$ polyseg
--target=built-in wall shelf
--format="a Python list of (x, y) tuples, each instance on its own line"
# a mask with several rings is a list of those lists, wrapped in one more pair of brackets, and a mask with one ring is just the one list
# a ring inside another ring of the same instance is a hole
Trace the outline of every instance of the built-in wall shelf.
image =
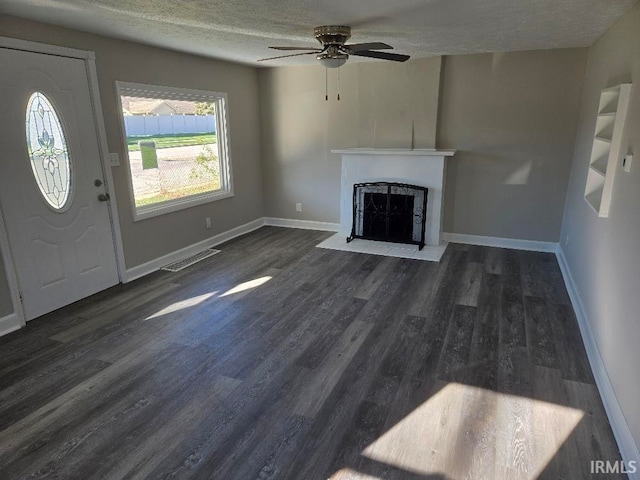
[(608, 217), (615, 175), (621, 158), (626, 153), (622, 151), (622, 144), (624, 125), (626, 120), (631, 89), (631, 84), (621, 84), (601, 91), (600, 99), (592, 149), (585, 191), (585, 199), (588, 203), (600, 217)]
[(606, 177), (606, 167), (603, 168), (599, 166), (592, 164), (590, 167), (594, 172), (604, 178)]
[(594, 138), (599, 141), (603, 142), (608, 143), (610, 144), (612, 141), (612, 139), (601, 136), (596, 135)]

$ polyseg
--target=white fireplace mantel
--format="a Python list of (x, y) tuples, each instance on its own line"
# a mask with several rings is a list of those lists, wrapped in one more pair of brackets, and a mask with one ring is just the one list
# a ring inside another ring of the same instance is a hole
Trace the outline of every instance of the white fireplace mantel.
[(416, 149), (384, 149), (362, 148), (352, 148), (350, 149), (337, 149), (331, 150), (332, 153), (339, 154), (373, 156), (384, 155), (418, 156), (441, 157), (446, 157), (453, 156), (457, 150)]
[(357, 183), (383, 181), (404, 183), (427, 187), (428, 193), (426, 231), (426, 245), (431, 246), (440, 246), (442, 229), (444, 183), (446, 170), (445, 159), (454, 155), (456, 150), (414, 149), (387, 149), (353, 148), (331, 150), (335, 154), (341, 154), (342, 160), (340, 218), (340, 235), (347, 237), (351, 232), (353, 216), (353, 185)]

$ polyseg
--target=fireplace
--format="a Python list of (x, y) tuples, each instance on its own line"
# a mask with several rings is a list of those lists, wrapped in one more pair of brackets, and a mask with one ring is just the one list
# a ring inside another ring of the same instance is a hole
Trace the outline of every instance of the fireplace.
[(353, 219), (351, 233), (347, 239), (348, 243), (355, 238), (418, 245), (420, 250), (424, 247), (428, 190), (426, 187), (392, 182), (370, 182), (354, 184), (353, 189)]
[[(439, 261), (446, 247), (446, 242), (442, 241), (443, 198), (446, 160), (456, 153), (452, 150), (418, 149), (385, 149), (353, 148), (331, 151), (341, 155), (340, 222), (336, 227), (338, 233), (324, 241), (319, 246), (332, 249), (371, 254), (432, 261)], [(356, 196), (361, 195), (362, 204), (370, 206), (373, 212), (370, 216), (360, 215), (358, 209), (354, 209), (354, 186), (368, 186), (356, 191)], [(413, 188), (408, 195), (401, 190), (391, 189), (390, 195), (387, 189), (372, 189), (371, 184), (378, 184), (383, 182), (402, 185)], [(412, 212), (411, 202), (413, 202), (413, 221), (409, 227), (409, 215), (393, 215), (394, 211)], [(380, 211), (385, 210), (388, 204), (389, 208), (387, 215), (376, 215)], [(421, 208), (423, 218), (415, 218)], [(380, 239), (386, 236), (385, 241), (370, 241)], [(387, 223), (391, 233), (387, 234)], [(345, 243), (345, 237), (352, 241)]]

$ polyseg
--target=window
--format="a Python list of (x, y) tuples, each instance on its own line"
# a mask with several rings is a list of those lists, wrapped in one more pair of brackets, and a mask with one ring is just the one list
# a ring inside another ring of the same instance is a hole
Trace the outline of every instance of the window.
[(55, 210), (61, 212), (67, 206), (71, 191), (71, 168), (67, 144), (62, 126), (55, 109), (47, 97), (42, 92), (34, 92), (28, 102), (26, 112), (26, 138), (31, 167), (38, 187), (46, 203)]
[(227, 128), (228, 123), (226, 94), (211, 92), (118, 82), (116, 82), (127, 149), (131, 196), (133, 200), (134, 220), (139, 220), (208, 202), (232, 196), (233, 190)]

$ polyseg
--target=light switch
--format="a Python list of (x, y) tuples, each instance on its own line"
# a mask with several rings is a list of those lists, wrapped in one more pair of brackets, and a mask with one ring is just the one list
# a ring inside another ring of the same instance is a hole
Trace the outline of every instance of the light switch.
[(120, 165), (119, 157), (118, 153), (111, 153), (109, 154), (110, 158), (110, 166), (112, 167), (116, 167)]
[(622, 165), (625, 172), (630, 172), (633, 159), (633, 154), (627, 154), (623, 159)]

